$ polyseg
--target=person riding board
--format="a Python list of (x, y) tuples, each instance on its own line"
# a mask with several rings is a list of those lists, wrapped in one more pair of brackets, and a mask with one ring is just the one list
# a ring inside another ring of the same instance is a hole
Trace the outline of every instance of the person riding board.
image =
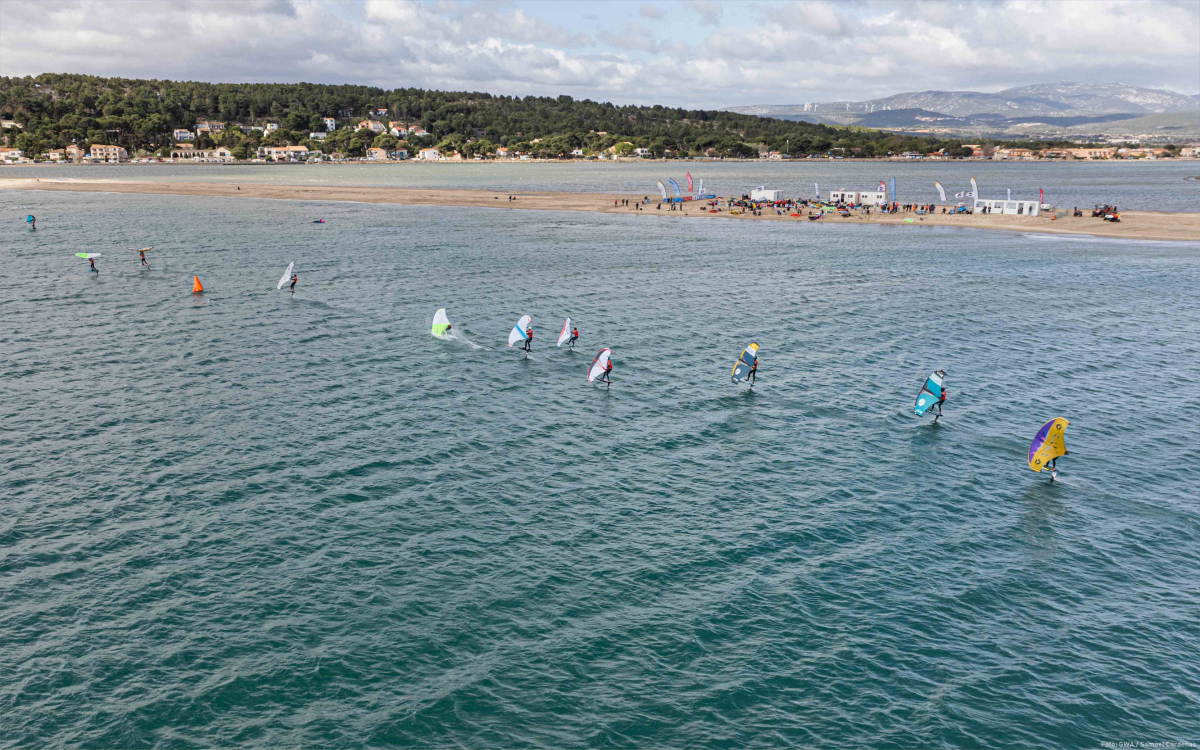
[(145, 249), (140, 250), (141, 264), (143, 266), (149, 266), (148, 262), (147, 262), (145, 254)]
[(942, 415), (942, 406), (945, 402), (947, 397), (947, 391), (943, 385), (941, 390), (941, 394), (938, 401), (935, 404), (938, 410), (934, 420), (935, 424)]
[(756, 381), (756, 373), (758, 365), (758, 360), (756, 355), (755, 357), (747, 377), (751, 384), (751, 389)]
[(298, 277), (296, 273), (293, 273), (291, 280), (289, 291), (293, 293), (298, 280)]
[(524, 349), (527, 353), (531, 353), (531, 345), (533, 336), (532, 329), (531, 325), (527, 327), (525, 332), (526, 336)]
[(611, 384), (611, 374), (613, 367), (612, 361), (610, 357), (606, 364), (605, 370), (604, 374), (601, 379), (606, 383)]
[(90, 266), (90, 270), (98, 273), (98, 270), (95, 265), (94, 258), (88, 258)]
[(571, 335), (567, 343), (572, 349), (574, 346), (574, 342), (579, 338), (579, 333), (577, 327), (572, 327)]

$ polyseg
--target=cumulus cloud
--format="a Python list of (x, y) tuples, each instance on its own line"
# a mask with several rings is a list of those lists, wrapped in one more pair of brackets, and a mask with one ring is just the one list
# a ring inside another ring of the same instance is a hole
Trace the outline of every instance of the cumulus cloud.
[(64, 72), (218, 81), (303, 81), (476, 90), (503, 94), (570, 95), (611, 101), (696, 106), (862, 99), (930, 88), (996, 90), (1014, 85), (1061, 80), (1118, 82), (1200, 92), (1200, 5), (1193, 0), (1113, 0), (1100, 7), (1088, 0), (989, 0), (985, 2), (918, 0), (907, 2), (809, 0), (732, 5), (706, 0), (663, 0), (581, 23), (574, 6), (529, 2), (464, 2), (457, 0), (157, 0), (0, 0), (0, 75)]

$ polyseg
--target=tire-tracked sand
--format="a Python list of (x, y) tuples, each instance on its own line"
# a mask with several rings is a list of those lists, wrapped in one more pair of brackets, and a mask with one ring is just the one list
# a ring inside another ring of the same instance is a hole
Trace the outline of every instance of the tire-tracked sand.
[[(340, 201), (389, 204), (417, 204), (450, 207), (479, 207), (520, 210), (549, 210), (650, 215), (672, 219), (715, 218), (744, 221), (786, 221), (808, 225), (807, 217), (779, 216), (772, 209), (757, 217), (744, 213), (733, 216), (727, 208), (718, 213), (710, 213), (697, 202), (688, 203), (683, 211), (656, 210), (653, 204), (644, 206), (642, 212), (613, 203), (624, 198), (632, 203), (644, 196), (595, 193), (519, 193), (514, 201), (508, 201), (508, 194), (482, 190), (335, 186), (297, 186), (250, 184), (222, 183), (79, 180), (55, 180), (24, 178), (0, 178), (0, 188), (8, 189), (255, 198), (286, 200)], [(1200, 242), (1200, 213), (1166, 213), (1143, 211), (1122, 211), (1120, 224), (1090, 217), (1090, 209), (1083, 218), (1065, 217), (1054, 221), (1048, 216), (1037, 217), (989, 214), (959, 215), (872, 214), (842, 219), (833, 214), (817, 223), (856, 224), (908, 224), (907, 218), (916, 226), (950, 226), (975, 229), (1083, 235), (1109, 238)]]

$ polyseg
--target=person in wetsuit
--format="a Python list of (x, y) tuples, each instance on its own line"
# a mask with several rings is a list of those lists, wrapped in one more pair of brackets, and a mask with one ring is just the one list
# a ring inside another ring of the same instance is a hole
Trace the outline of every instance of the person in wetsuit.
[(293, 294), (298, 280), (297, 274), (293, 273), (289, 289), (289, 290)]
[(143, 266), (149, 266), (148, 262), (147, 262), (145, 254), (145, 250), (140, 250), (141, 264)]
[(98, 273), (98, 270), (95, 265), (94, 258), (89, 258), (90, 270)]
[(575, 341), (579, 338), (579, 333), (577, 327), (572, 327), (571, 335), (568, 341), (568, 345), (573, 348)]
[(532, 342), (533, 334), (531, 326), (528, 326), (525, 331), (526, 335), (524, 350), (528, 353), (531, 352), (531, 346)]
[(947, 397), (947, 391), (944, 386), (941, 391), (941, 395), (939, 399), (935, 404), (938, 410), (937, 414), (935, 417), (934, 423), (938, 421), (942, 415), (942, 406), (945, 402)]
[(752, 387), (756, 380), (756, 373), (758, 365), (758, 361), (757, 357), (755, 357), (749, 372), (746, 379), (750, 381)]
[(612, 361), (611, 356), (606, 364), (605, 372), (601, 379), (606, 383), (611, 383), (611, 373), (613, 369)]

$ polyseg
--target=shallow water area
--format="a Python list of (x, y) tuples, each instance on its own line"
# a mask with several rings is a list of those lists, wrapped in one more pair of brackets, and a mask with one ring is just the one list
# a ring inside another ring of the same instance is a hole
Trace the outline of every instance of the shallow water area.
[[(4, 747), (674, 747), (785, 746), (1094, 747), (1102, 742), (1194, 740), (1200, 733), (1200, 584), (1200, 439), (1200, 255), (1193, 246), (910, 227), (663, 221), (650, 216), (5, 191), (6, 216), (38, 215), (36, 233), (11, 220), (0, 227), (0, 384), (0, 717)], [(1029, 471), (1024, 455), (1037, 428), (1057, 415), (1071, 420), (1060, 482)], [(946, 417), (936, 426), (911, 414), (918, 387), (934, 368), (948, 371)], [(734, 359), (751, 340), (762, 347), (755, 391), (729, 382)], [(613, 386), (587, 384), (586, 367), (601, 346), (613, 349)], [(534, 352), (527, 358), (504, 344), (520, 314), (533, 316)], [(552, 346), (566, 315), (581, 329), (577, 352)], [(445, 306), (456, 335), (443, 341), (429, 335), (433, 311)], [(275, 286), (290, 261), (300, 278), (294, 296)], [(74, 252), (103, 252), (94, 275)], [(151, 268), (139, 269), (136, 248), (148, 245)]]

